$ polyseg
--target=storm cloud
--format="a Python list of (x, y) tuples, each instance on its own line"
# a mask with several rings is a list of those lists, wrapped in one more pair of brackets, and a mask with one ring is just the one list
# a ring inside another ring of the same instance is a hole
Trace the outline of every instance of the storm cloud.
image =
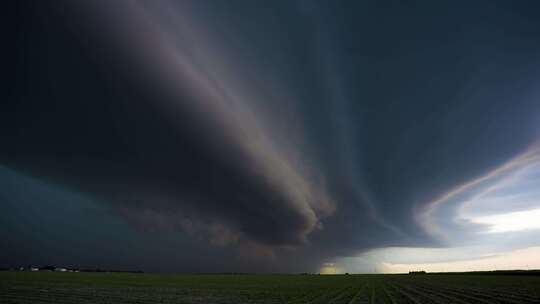
[[(224, 251), (233, 248), (276, 259), (290, 266), (301, 255), (314, 266), (335, 256), (350, 256), (369, 249), (390, 246), (443, 246), (445, 239), (432, 221), (445, 221), (433, 209), (478, 180), (485, 181), (501, 168), (512, 167), (532, 150), (539, 134), (538, 78), (540, 70), (540, 24), (535, 17), (538, 9), (532, 2), (507, 3), (499, 2), (404, 2), (246, 1), (113, 1), (22, 3), (14, 6), (15, 64), (10, 89), (0, 108), (0, 165), (19, 173), (94, 199), (112, 215), (125, 220), (135, 229), (157, 234), (169, 230), (203, 240)], [(443, 209), (453, 214), (460, 204)]]

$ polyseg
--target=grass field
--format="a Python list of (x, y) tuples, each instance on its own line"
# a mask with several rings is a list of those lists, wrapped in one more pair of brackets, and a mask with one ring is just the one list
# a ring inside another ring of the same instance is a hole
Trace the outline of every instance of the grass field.
[(0, 303), (250, 303), (423, 303), (540, 303), (540, 276), (450, 275), (335, 275), (330, 276), (308, 275), (181, 275), (118, 273), (68, 273), (46, 272), (0, 272)]

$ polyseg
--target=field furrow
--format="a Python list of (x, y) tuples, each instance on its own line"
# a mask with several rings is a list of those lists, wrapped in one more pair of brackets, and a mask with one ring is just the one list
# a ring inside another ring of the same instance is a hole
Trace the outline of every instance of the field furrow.
[(398, 303), (407, 303), (422, 304), (422, 303), (418, 298), (403, 290), (397, 287), (393, 284), (389, 283), (387, 285), (394, 296)]
[(474, 303), (474, 302), (457, 297), (456, 296), (446, 292), (444, 290), (435, 288), (430, 288), (419, 284), (415, 286), (418, 290), (423, 291), (426, 295), (427, 296), (433, 297), (436, 302), (443, 303), (459, 303), (463, 304)]
[(175, 304), (399, 304), (441, 304), (445, 303), (468, 304), (503, 304), (540, 303), (540, 277), (513, 277), (449, 275), (257, 275), (162, 275), (158, 274), (84, 273), (65, 274), (51, 273), (0, 272), (0, 303), (25, 303), (62, 304), (66, 303), (87, 304), (144, 304), (148, 303)]
[(523, 298), (517, 299), (513, 297), (509, 297), (508, 294), (494, 290), (488, 291), (481, 291), (473, 289), (468, 288), (462, 289), (451, 288), (439, 286), (440, 287), (435, 287), (439, 290), (447, 291), (451, 292), (455, 294), (462, 294), (473, 298), (477, 301), (481, 301), (485, 303), (511, 304), (530, 303), (532, 302), (527, 299)]

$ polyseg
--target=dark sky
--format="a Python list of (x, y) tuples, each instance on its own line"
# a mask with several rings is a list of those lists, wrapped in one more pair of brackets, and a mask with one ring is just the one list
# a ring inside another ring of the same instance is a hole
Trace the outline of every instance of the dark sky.
[[(503, 165), (533, 146), (539, 136), (540, 5), (532, 1), (94, 1), (22, 1), (9, 7), (10, 18), (3, 22), (11, 37), (7, 94), (0, 106), (0, 265), (52, 264), (166, 271), (314, 271), (327, 260), (387, 246), (432, 247), (444, 246), (419, 216), (438, 197)], [(451, 218), (456, 208), (448, 206), (444, 215)]]

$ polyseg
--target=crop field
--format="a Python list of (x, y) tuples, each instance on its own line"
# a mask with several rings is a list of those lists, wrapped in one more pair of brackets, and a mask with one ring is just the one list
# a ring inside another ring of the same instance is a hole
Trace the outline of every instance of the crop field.
[(540, 276), (450, 275), (255, 275), (184, 275), (117, 273), (67, 273), (45, 272), (0, 272), (0, 303), (176, 303), (320, 303), (514, 303), (540, 303)]

